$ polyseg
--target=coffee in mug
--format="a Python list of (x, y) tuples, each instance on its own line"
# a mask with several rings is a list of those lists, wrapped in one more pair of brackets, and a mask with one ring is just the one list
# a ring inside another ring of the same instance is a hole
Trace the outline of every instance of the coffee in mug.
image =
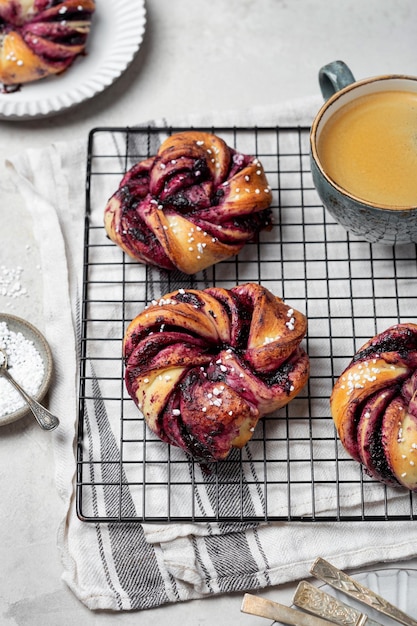
[(362, 96), (344, 105), (328, 120), (321, 133), (317, 146), (318, 155), (324, 169), (330, 178), (343, 188), (358, 198), (383, 206), (398, 208), (417, 206), (417, 93), (407, 91), (395, 90), (393, 91), (381, 91)]

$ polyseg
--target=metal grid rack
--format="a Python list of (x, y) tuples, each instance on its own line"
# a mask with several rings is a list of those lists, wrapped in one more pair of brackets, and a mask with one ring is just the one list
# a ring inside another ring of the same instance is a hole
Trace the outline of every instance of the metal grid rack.
[[(84, 256), (84, 287), (81, 310), (81, 357), (76, 499), (79, 519), (91, 522), (216, 522), (394, 520), (417, 519), (417, 495), (398, 489), (388, 488), (369, 478), (358, 464), (350, 459), (340, 445), (329, 412), (329, 398), (334, 381), (358, 349), (371, 336), (400, 321), (416, 322), (417, 269), (415, 244), (394, 247), (357, 241), (336, 224), (323, 208), (314, 189), (309, 168), (309, 129), (303, 127), (209, 128), (236, 149), (261, 159), (273, 192), (274, 229), (261, 233), (258, 240), (246, 245), (238, 257), (223, 262), (193, 277), (136, 264), (106, 238), (103, 223), (104, 205), (132, 164), (153, 154), (166, 136), (184, 128), (141, 128), (97, 128), (89, 133)], [(124, 387), (121, 347), (126, 325), (152, 300), (180, 287), (205, 288), (213, 284), (227, 288), (247, 282), (258, 282), (307, 315), (310, 327), (304, 344), (311, 360), (311, 375), (306, 388), (286, 408), (259, 421), (253, 437), (242, 451), (234, 451), (226, 461), (201, 467), (181, 451), (158, 440), (148, 429)]]

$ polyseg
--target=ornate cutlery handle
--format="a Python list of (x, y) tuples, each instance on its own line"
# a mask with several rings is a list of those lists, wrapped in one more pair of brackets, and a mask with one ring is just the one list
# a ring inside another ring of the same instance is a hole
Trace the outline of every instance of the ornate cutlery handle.
[(405, 626), (417, 626), (417, 621), (383, 598), (329, 563), (323, 559), (319, 557), (314, 563), (310, 571), (312, 575), (333, 587), (382, 613), (401, 623)]
[(368, 617), (353, 607), (347, 605), (330, 595), (305, 581), (301, 581), (297, 588), (293, 600), (294, 605), (342, 626), (362, 626), (367, 622)]
[(297, 610), (265, 598), (246, 593), (244, 596), (241, 607), (241, 611), (249, 614), (263, 617), (291, 626), (332, 626), (331, 622)]

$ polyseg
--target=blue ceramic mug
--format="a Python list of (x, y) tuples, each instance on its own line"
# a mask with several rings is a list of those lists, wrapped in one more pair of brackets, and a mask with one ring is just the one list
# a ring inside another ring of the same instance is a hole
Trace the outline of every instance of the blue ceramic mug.
[[(390, 244), (417, 243), (417, 202), (404, 206), (395, 202), (388, 203), (365, 199), (335, 180), (324, 166), (318, 146), (323, 130), (336, 113), (346, 105), (357, 106), (357, 98), (382, 92), (410, 92), (417, 95), (417, 77), (401, 75), (385, 75), (356, 81), (349, 67), (343, 61), (335, 61), (321, 68), (319, 72), (319, 83), (325, 102), (319, 111), (312, 124), (310, 136), (311, 160), (311, 168), (314, 185), (325, 207), (338, 223), (357, 237), (372, 243), (379, 242)], [(414, 141), (417, 136), (417, 127), (414, 133)], [(325, 132), (332, 132), (328, 125)], [(395, 124), (394, 118), (389, 122)]]

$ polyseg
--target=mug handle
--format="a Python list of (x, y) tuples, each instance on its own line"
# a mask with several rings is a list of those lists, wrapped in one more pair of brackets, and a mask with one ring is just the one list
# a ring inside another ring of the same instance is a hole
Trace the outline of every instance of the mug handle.
[(341, 60), (336, 60), (322, 67), (319, 71), (319, 83), (322, 94), (325, 100), (327, 100), (338, 91), (356, 81), (349, 67)]

